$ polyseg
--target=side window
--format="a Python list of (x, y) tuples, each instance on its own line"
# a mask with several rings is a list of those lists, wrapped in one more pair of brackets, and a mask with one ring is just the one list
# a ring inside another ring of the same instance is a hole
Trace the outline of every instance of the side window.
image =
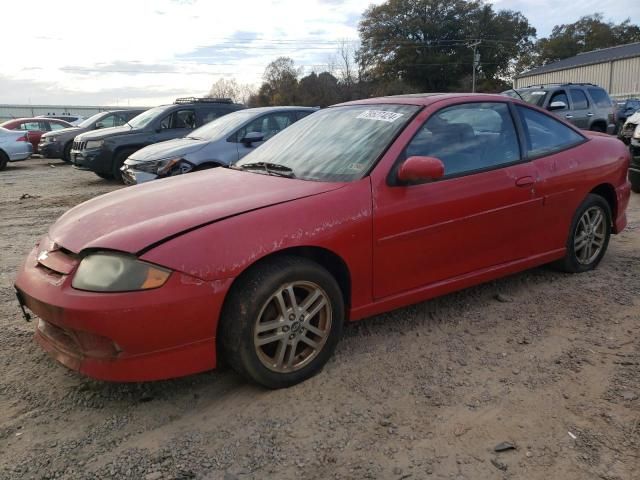
[(595, 104), (600, 107), (606, 108), (611, 107), (612, 103), (606, 91), (601, 88), (588, 88), (588, 92)]
[(20, 130), (35, 131), (47, 131), (47, 129), (45, 125), (43, 129), (40, 123), (41, 122), (34, 121), (32, 122), (26, 122), (21, 124), (19, 128)]
[(210, 110), (208, 111), (206, 110), (201, 113), (202, 117), (201, 124), (202, 125), (206, 124), (228, 113), (229, 113), (229, 111), (220, 109), (216, 109), (214, 110)]
[(555, 92), (551, 97), (548, 104), (550, 105), (554, 102), (562, 102), (567, 106), (561, 109), (556, 109), (556, 111), (560, 110), (564, 110), (569, 108), (569, 101), (567, 96), (564, 90), (562, 90)]
[(244, 127), (239, 130), (236, 136), (236, 141), (240, 141), (250, 132), (258, 132), (263, 134), (263, 140), (267, 140), (294, 122), (290, 114), (286, 112), (281, 113), (275, 113), (262, 116), (254, 120)]
[(98, 123), (102, 124), (102, 128), (108, 128), (116, 126), (123, 124), (121, 123), (117, 123), (119, 119), (117, 119), (115, 114), (112, 114), (105, 117), (97, 123)]
[(587, 98), (585, 94), (582, 90), (576, 89), (570, 89), (570, 93), (573, 104), (573, 108), (576, 110), (583, 110), (589, 108), (589, 104)]
[(296, 111), (297, 119), (300, 120), (303, 118), (304, 118), (314, 112), (311, 111), (298, 111), (297, 113)]
[(195, 128), (195, 114), (194, 110), (183, 109), (174, 112), (165, 117), (160, 123), (160, 129), (191, 129)]
[(471, 103), (449, 107), (439, 111), (432, 115), (414, 137), (404, 151), (406, 156), (432, 156), (441, 160), (445, 167), (444, 176), (458, 175), (511, 164), (520, 161), (519, 145), (516, 131), (507, 103)]
[(529, 156), (538, 156), (548, 154), (574, 146), (584, 141), (584, 137), (551, 116), (519, 105), (516, 106), (522, 120), (527, 146), (527, 152)]
[(67, 128), (65, 125), (60, 124), (53, 122), (48, 122), (48, 124), (50, 128), (51, 131), (55, 131)]

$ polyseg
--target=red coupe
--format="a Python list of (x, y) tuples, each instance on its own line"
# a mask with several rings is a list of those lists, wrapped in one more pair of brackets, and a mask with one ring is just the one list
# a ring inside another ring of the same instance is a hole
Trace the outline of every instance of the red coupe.
[(626, 178), (630, 152), (614, 137), (580, 130), (535, 107), (507, 97), (490, 95), (437, 94), (378, 98), (338, 105), (316, 112), (287, 129), (233, 166), (154, 182), (103, 195), (74, 208), (61, 217), (28, 256), (16, 279), (17, 294), (26, 316), (29, 310), (39, 317), (35, 337), (42, 347), (64, 365), (99, 380), (132, 381), (162, 379), (213, 369), (222, 357), (243, 375), (269, 388), (286, 387), (312, 376), (327, 362), (339, 339), (343, 324), (553, 261), (567, 272), (584, 272), (597, 266), (605, 253), (611, 235), (624, 229), (630, 188)]
[(42, 135), (47, 132), (60, 130), (74, 126), (65, 121), (53, 118), (39, 118), (23, 118), (6, 121), (0, 125), (0, 127), (10, 130), (21, 130), (26, 132), (27, 140), (33, 145), (33, 153), (39, 153), (38, 146), (40, 142)]

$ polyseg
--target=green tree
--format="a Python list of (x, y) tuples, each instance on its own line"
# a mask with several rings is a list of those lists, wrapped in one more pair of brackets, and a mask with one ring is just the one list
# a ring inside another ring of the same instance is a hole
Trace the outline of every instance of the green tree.
[(640, 27), (631, 23), (629, 18), (617, 25), (611, 22), (604, 22), (602, 14), (598, 13), (593, 15), (583, 17), (574, 23), (558, 25), (554, 27), (550, 36), (539, 40), (536, 45), (537, 55), (537, 63), (544, 64), (571, 57), (583, 52), (640, 41)]
[(490, 80), (502, 75), (506, 75), (523, 48), (531, 44), (536, 31), (520, 12), (506, 11), (495, 12), (492, 6), (477, 0), (389, 0), (383, 4), (370, 7), (365, 11), (359, 27), (361, 43), (358, 59), (371, 78), (380, 77), (389, 81), (400, 79), (410, 86), (423, 91), (447, 91), (462, 87), (469, 90), (470, 82), (462, 84), (472, 73), (473, 51), (468, 46), (471, 40), (481, 40), (478, 50), (481, 56), (479, 77)]

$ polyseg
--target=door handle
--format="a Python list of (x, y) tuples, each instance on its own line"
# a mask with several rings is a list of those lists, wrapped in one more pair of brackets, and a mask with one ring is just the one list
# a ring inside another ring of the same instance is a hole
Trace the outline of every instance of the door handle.
[(515, 183), (517, 187), (527, 187), (532, 185), (535, 183), (535, 179), (533, 177), (529, 176), (525, 176), (517, 179)]
[(586, 114), (588, 115), (586, 116), (590, 117), (594, 116), (594, 114), (590, 112)]
[(569, 114), (566, 114), (565, 117), (568, 118), (573, 118), (573, 115)]

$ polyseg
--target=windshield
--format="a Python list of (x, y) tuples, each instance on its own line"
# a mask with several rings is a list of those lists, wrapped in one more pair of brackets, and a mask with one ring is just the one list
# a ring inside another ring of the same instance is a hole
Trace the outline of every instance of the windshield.
[(100, 112), (84, 120), (76, 126), (80, 128), (89, 128), (95, 122), (103, 116), (105, 115), (105, 112)]
[(132, 119), (127, 122), (133, 128), (143, 128), (147, 126), (154, 119), (165, 111), (167, 110), (168, 106), (163, 106), (155, 107), (144, 112), (138, 115)]
[[(524, 89), (520, 90), (517, 90), (517, 95), (514, 91), (513, 98), (520, 98), (524, 101), (530, 104), (541, 107), (544, 105), (544, 101), (548, 92), (548, 91), (540, 89)], [(504, 92), (508, 95), (509, 95), (509, 92)], [(519, 94), (520, 97), (516, 96)]]
[(218, 118), (206, 124), (190, 133), (187, 137), (202, 140), (212, 140), (226, 136), (232, 133), (237, 128), (247, 121), (256, 116), (256, 112), (246, 111), (244, 110), (231, 113)]
[(354, 181), (366, 174), (386, 148), (418, 110), (419, 106), (386, 104), (384, 105), (360, 105), (336, 107), (318, 111), (289, 127), (249, 154), (235, 165), (239, 166), (264, 162), (290, 168), (296, 178), (321, 181)]

